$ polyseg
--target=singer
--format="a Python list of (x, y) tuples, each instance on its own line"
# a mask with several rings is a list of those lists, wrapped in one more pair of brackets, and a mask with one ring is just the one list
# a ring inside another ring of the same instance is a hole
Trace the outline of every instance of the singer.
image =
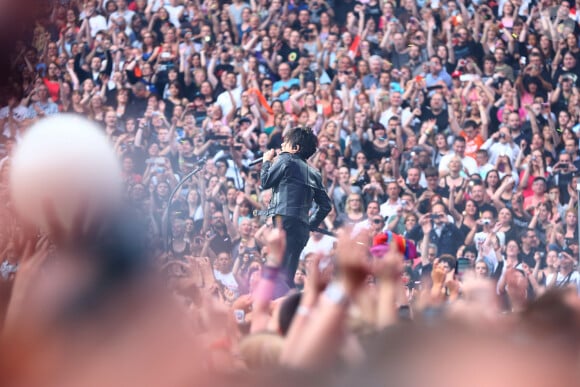
[[(273, 193), (269, 208), (265, 212), (265, 216), (274, 216), (274, 221), (282, 220), (282, 226), (286, 233), (286, 251), (281, 269), (286, 283), (290, 288), (294, 287), (293, 280), (299, 261), (299, 257), (309, 238), (309, 233), (311, 229), (317, 228), (331, 210), (331, 202), (322, 184), (321, 174), (307, 164), (306, 160), (315, 153), (319, 140), (309, 128), (295, 127), (286, 133), (281, 147), (282, 151), (273, 163), (272, 161), (276, 155), (273, 149), (266, 152), (263, 157), (263, 163), (261, 171), (261, 184), (263, 189), (272, 188)], [(316, 211), (309, 217), (309, 213), (313, 200), (317, 205)]]

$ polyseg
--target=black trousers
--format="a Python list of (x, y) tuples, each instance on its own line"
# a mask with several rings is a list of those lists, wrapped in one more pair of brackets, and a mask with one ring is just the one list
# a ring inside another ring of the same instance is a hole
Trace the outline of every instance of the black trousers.
[[(308, 225), (297, 218), (285, 216), (282, 216), (282, 227), (286, 234), (286, 249), (281, 269), (285, 281), (289, 288), (294, 288), (294, 277), (298, 266), (301, 253), (309, 238), (310, 234)], [(274, 217), (274, 222), (277, 222), (277, 217)]]

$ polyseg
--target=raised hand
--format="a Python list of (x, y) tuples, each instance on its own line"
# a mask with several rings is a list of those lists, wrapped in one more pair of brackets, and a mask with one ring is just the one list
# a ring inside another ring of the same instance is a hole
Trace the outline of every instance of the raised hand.
[(369, 246), (370, 237), (368, 230), (363, 230), (353, 236), (350, 227), (339, 231), (338, 239), (336, 249), (336, 254), (340, 273), (339, 277), (346, 291), (349, 295), (353, 295), (364, 283), (367, 275), (371, 273), (371, 268), (368, 262)]
[(266, 237), (266, 242), (270, 255), (268, 260), (270, 264), (276, 266), (280, 266), (285, 252), (286, 246), (286, 234), (282, 227), (282, 219), (277, 219), (275, 228), (272, 228)]

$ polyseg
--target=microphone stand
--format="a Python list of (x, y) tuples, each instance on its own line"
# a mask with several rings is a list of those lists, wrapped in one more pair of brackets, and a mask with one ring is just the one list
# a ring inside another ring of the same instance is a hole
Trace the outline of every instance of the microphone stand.
[(165, 228), (166, 233), (165, 244), (165, 251), (169, 252), (171, 248), (171, 242), (172, 232), (170, 218), (170, 210), (173, 199), (178, 190), (185, 184), (185, 182), (202, 170), (204, 167), (204, 163), (201, 163), (193, 170), (184, 177), (176, 186), (171, 193), (168, 200), (167, 207), (164, 214)]

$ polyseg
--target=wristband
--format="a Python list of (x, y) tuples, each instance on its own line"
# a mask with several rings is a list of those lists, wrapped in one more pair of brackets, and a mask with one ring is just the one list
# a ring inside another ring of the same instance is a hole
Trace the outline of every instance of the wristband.
[(333, 283), (329, 284), (325, 290), (324, 293), (325, 298), (333, 304), (338, 305), (347, 305), (349, 301), (349, 298), (343, 285), (334, 281)]
[(261, 277), (262, 278), (266, 280), (273, 281), (275, 281), (278, 277), (279, 272), (279, 268), (277, 267), (268, 266), (264, 266), (262, 270)]

